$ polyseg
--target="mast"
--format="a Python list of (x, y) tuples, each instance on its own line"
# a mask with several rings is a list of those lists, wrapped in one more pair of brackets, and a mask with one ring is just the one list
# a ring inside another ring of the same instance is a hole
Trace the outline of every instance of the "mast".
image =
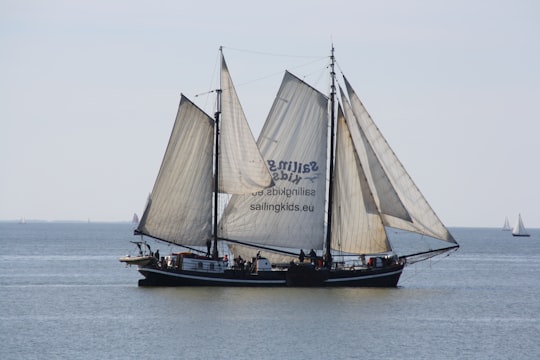
[[(213, 242), (212, 257), (216, 260), (218, 257), (218, 249), (217, 245), (218, 237), (217, 230), (218, 232), (218, 211), (219, 189), (219, 136), (220, 130), (219, 123), (220, 125), (221, 105), (221, 93), (222, 95), (221, 80), (219, 88), (216, 90), (217, 96), (216, 111), (214, 115), (215, 123), (215, 145), (214, 168), (214, 203), (213, 212), (214, 216), (213, 223)], [(222, 48), (221, 45), (219, 49), (221, 57), (220, 65), (221, 67), (223, 63), (223, 59)]]
[(332, 231), (331, 227), (332, 221), (333, 186), (334, 178), (334, 152), (335, 130), (335, 97), (336, 93), (335, 82), (335, 73), (334, 68), (335, 64), (334, 47), (332, 43), (330, 60), (331, 78), (330, 107), (330, 153), (329, 176), (328, 210), (327, 223), (327, 230), (325, 243), (326, 255), (325, 253), (326, 265), (329, 269), (332, 265), (331, 248), (331, 237)]

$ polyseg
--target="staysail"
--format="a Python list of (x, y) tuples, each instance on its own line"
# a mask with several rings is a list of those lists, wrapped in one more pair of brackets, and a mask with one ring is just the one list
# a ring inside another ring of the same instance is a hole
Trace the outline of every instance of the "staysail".
[(322, 249), (324, 230), (328, 118), (327, 109), (327, 97), (291, 74), (286, 72), (280, 88), (257, 143), (272, 175), (276, 186), (247, 195), (233, 195), (221, 219), (221, 234), (223, 238), (254, 244), (291, 248)]
[[(367, 139), (365, 133), (358, 124), (350, 104), (341, 86), (340, 89), (341, 99), (346, 117), (351, 121), (350, 132), (358, 157), (359, 155), (360, 163), (364, 166), (370, 189), (374, 194), (377, 204), (380, 213), (386, 214), (403, 219), (411, 220), (407, 210), (398, 195), (380, 162), (377, 155)], [(379, 201), (382, 197), (386, 201)]]
[[(360, 254), (366, 254), (381, 253), (391, 251), (391, 247), (388, 241), (385, 229), (355, 148), (348, 123), (343, 113), (339, 107), (337, 120), (335, 174), (334, 185), (334, 193), (332, 225), (332, 248), (341, 252)], [(357, 125), (352, 123), (353, 128)]]
[(219, 187), (220, 192), (231, 194), (244, 194), (254, 192), (272, 185), (272, 179), (264, 161), (258, 149), (239, 100), (224, 58), (222, 55), (221, 76), (221, 127), (220, 131), (221, 139), (221, 145), (219, 153), (220, 158)]
[[(360, 100), (345, 77), (345, 83), (354, 115), (364, 135), (367, 142), (376, 156), (376, 160), (384, 171), (384, 177), (388, 179), (393, 189), (390, 193), (377, 185), (381, 175), (378, 169), (372, 172), (368, 177), (371, 189), (375, 190), (374, 195), (383, 219), (385, 226), (415, 232), (451, 243), (456, 244), (455, 240), (439, 219), (416, 186), (390, 147), (364, 107)], [(396, 195), (400, 200), (396, 202)], [(370, 165), (370, 169), (375, 168)]]

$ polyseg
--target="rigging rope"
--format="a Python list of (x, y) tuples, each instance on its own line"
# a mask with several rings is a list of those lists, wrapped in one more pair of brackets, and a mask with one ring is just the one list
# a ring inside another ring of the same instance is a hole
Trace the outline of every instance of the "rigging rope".
[[(306, 56), (286, 54), (281, 54), (265, 52), (221, 46), (223, 47), (220, 48), (234, 51), (248, 53), (265, 56), (312, 59), (312, 60), (290, 67), (285, 68), (289, 70), (302, 68), (323, 60), (327, 60), (328, 56)], [(235, 88), (238, 88), (278, 76), (282, 76), (284, 72), (282, 68), (280, 70), (257, 78), (239, 83), (235, 83)], [(218, 73), (220, 58), (216, 62), (217, 64), (211, 78), (211, 84), (214, 83), (216, 78), (219, 77), (215, 74)], [(194, 97), (200, 97), (214, 93), (216, 89), (210, 90), (195, 94)], [(314, 71), (308, 74), (303, 74), (303, 79), (321, 72), (320, 71)], [(205, 103), (202, 107), (206, 109), (208, 105), (209, 98), (206, 97)], [(210, 89), (214, 86), (210, 85)]]
[[(302, 58), (319, 58), (320, 60), (321, 56), (320, 55), (316, 56), (302, 55), (282, 54), (266, 52), (252, 50), (246, 49), (242, 49), (231, 47), (226, 46), (222, 46), (222, 48), (231, 50), (239, 52), (250, 53), (260, 55), (277, 57), (281, 57)], [(327, 54), (324, 58), (328, 57)]]
[[(313, 60), (292, 67), (288, 67), (289, 70), (296, 69), (307, 66), (320, 61), (329, 57), (327, 56), (314, 56), (302, 55), (282, 54), (266, 52), (244, 49), (240, 49), (231, 47), (227, 47), (223, 46), (222, 48), (239, 52), (249, 53), (257, 55), (266, 56), (276, 57), (299, 58), (311, 59)], [(269, 78), (283, 74), (283, 70), (278, 71), (280, 72), (276, 72), (251, 80), (241, 83), (235, 85), (238, 87), (260, 81)], [(304, 76), (304, 78), (311, 75), (309, 74)]]
[[(415, 271), (414, 273), (410, 275), (402, 275), (400, 282), (402, 284), (414, 278), (422, 273), (428, 269), (420, 268), (422, 269), (420, 269), (419, 270), (417, 266), (414, 267)], [(446, 254), (446, 256), (443, 256), (439, 257), (435, 262), (434, 256), (428, 258), (429, 262), (429, 270), (433, 270), (432, 269), (433, 266), (438, 264), (444, 258), (449, 256), (454, 252), (452, 251), (451, 251)], [(413, 265), (422, 261), (418, 261), (416, 262), (410, 263), (410, 265)], [(406, 272), (403, 272), (403, 274), (406, 274)], [(408, 271), (407, 274), (409, 273)]]

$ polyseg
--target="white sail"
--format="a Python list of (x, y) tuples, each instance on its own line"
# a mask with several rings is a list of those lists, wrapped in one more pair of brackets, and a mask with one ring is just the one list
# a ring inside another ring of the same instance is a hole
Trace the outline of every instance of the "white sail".
[[(395, 211), (386, 212), (386, 209), (396, 210), (393, 195), (389, 196), (385, 193), (376, 193), (377, 201), (385, 225), (396, 228), (415, 232), (452, 243), (456, 243), (452, 236), (439, 219), (416, 186), (380, 132), (347, 80), (344, 78), (352, 108), (358, 124), (364, 133), (367, 140), (375, 153), (377, 158), (400, 200), (407, 212), (407, 216), (397, 216)], [(376, 178), (371, 178), (370, 183), (377, 182)]]
[(273, 177), (275, 183), (274, 187), (247, 195), (234, 195), (228, 205), (221, 221), (221, 234), (224, 238), (263, 245), (294, 248), (322, 249), (324, 235), (327, 142), (328, 123), (327, 104), (327, 97), (286, 71), (283, 81), (257, 143)]
[(350, 104), (343, 91), (340, 86), (341, 99), (346, 118), (349, 119), (351, 124), (349, 128), (351, 136), (361, 163), (363, 166), (370, 188), (373, 193), (380, 213), (411, 221), (410, 217), (380, 162), (377, 155), (367, 139), (365, 134), (361, 127), (358, 125)]
[(224, 58), (222, 55), (221, 78), (222, 95), (221, 100), (221, 144), (219, 154), (220, 177), (219, 182), (219, 188), (220, 192), (232, 194), (245, 194), (257, 191), (272, 185), (272, 178), (258, 149), (237, 95)]
[[(176, 120), (157, 179), (137, 231), (175, 244), (204, 246), (211, 237), (214, 154), (214, 121), (186, 98), (182, 96)], [(260, 190), (272, 185), (272, 178), (258, 149), (236, 94), (225, 60), (222, 55), (221, 92), (221, 122), (219, 148), (219, 190), (223, 192), (244, 194)]]
[(502, 229), (504, 231), (508, 231), (512, 230), (512, 226), (511, 228), (508, 217), (505, 217), (505, 221)]
[(528, 232), (526, 230), (522, 220), (521, 214), (518, 215), (518, 220), (514, 227), (512, 231), (512, 234), (516, 236), (529, 236)]
[(141, 233), (174, 243), (188, 245), (204, 245), (211, 235), (212, 211), (212, 170), (214, 121), (182, 95), (176, 119), (158, 176), (137, 230)]
[[(336, 140), (335, 173), (333, 198), (332, 235), (331, 241), (333, 249), (349, 253), (367, 254), (387, 252), (391, 249), (379, 212), (355, 149), (348, 124), (341, 110), (339, 108), (337, 123)], [(357, 126), (353, 122), (353, 127)]]

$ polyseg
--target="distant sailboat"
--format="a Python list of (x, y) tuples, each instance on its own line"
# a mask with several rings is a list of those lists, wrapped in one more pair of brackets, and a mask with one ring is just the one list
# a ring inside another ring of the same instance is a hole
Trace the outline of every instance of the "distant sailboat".
[(521, 216), (521, 214), (519, 214), (518, 217), (518, 221), (514, 227), (512, 234), (514, 236), (529, 237), (530, 235), (526, 230), (523, 223)]
[(502, 228), (503, 231), (511, 231), (512, 229), (511, 225), (510, 227), (508, 216), (507, 218), (506, 216), (504, 224)]
[(137, 214), (135, 213), (134, 212), (132, 219), (132, 223), (134, 224), (138, 224), (139, 222), (139, 218)]

